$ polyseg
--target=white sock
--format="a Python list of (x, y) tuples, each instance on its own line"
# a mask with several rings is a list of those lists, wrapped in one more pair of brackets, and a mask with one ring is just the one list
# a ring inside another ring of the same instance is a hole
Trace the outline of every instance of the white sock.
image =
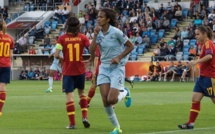
[(111, 105), (107, 107), (105, 107), (105, 110), (107, 114), (109, 119), (114, 127), (116, 127), (120, 128), (120, 126), (117, 118), (114, 111), (113, 107)]
[(119, 93), (118, 98), (118, 102), (119, 102), (123, 99), (124, 99), (127, 94), (127, 90), (123, 89), (125, 90), (120, 90)]
[(53, 82), (53, 77), (50, 77), (49, 75), (49, 81), (48, 79), (49, 84), (49, 88), (53, 89), (52, 88)]

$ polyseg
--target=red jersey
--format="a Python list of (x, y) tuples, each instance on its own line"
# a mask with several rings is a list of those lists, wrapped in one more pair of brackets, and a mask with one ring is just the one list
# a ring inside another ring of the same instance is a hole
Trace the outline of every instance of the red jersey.
[(77, 36), (73, 36), (70, 34), (65, 34), (59, 37), (58, 42), (62, 47), (63, 56), (62, 73), (64, 75), (73, 76), (80, 75), (85, 73), (85, 64), (84, 66), (82, 55), (84, 51), (84, 47), (88, 47), (90, 45), (90, 41), (89, 40), (84, 34), (78, 33), (78, 35)]
[(11, 50), (12, 49), (14, 48), (14, 44), (13, 40), (10, 35), (6, 34), (0, 33), (0, 67), (10, 67), (11, 65), (10, 59), (11, 53), (10, 54)]
[(98, 62), (96, 68), (96, 75), (98, 75), (99, 70), (99, 66), (101, 63), (100, 58), (101, 54), (100, 56), (99, 46), (97, 46), (95, 53), (96, 57), (98, 57)]
[(200, 75), (203, 76), (213, 78), (215, 78), (215, 47), (212, 41), (210, 40), (209, 40), (203, 45), (202, 46), (200, 56), (200, 58), (202, 58), (206, 55), (210, 54), (212, 55), (212, 59), (206, 62), (204, 62), (200, 63)]

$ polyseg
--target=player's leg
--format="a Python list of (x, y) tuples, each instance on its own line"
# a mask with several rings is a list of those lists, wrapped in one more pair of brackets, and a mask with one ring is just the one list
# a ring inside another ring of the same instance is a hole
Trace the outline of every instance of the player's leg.
[(2, 110), (6, 99), (6, 84), (1, 82), (0, 83), (0, 118), (2, 114)]
[(6, 98), (6, 84), (9, 83), (10, 83), (10, 69), (9, 67), (7, 68), (0, 68), (0, 118), (2, 115), (2, 111)]
[(82, 121), (84, 125), (85, 128), (89, 128), (90, 127), (90, 123), (88, 121), (88, 108), (87, 108), (88, 106), (87, 97), (84, 93), (85, 79), (85, 74), (81, 74), (83, 75), (76, 76), (75, 79), (75, 88), (78, 88), (78, 92), (80, 100), (79, 102), (82, 114)]
[[(114, 99), (113, 101), (115, 102), (111, 103), (110, 102), (110, 97), (108, 101), (108, 99), (110, 88), (110, 82), (111, 84), (110, 77), (111, 79), (110, 75), (109, 70), (101, 66), (99, 67), (100, 73), (97, 78), (97, 85), (99, 85), (101, 97), (102, 97), (102, 101), (106, 112), (110, 121), (116, 130), (113, 132), (121, 131), (120, 128), (120, 126), (117, 118), (113, 108), (112, 105), (113, 104), (117, 102), (117, 96), (119, 94), (119, 91), (115, 91), (117, 92), (117, 95), (116, 94)], [(124, 77), (123, 80), (124, 82)]]
[[(120, 130), (120, 125), (117, 118), (113, 108), (112, 105), (114, 103), (109, 103), (111, 102), (107, 100), (110, 89), (110, 84), (108, 83), (106, 84), (102, 84), (98, 87), (100, 87), (100, 93), (102, 98), (103, 104), (105, 108), (105, 110), (107, 114), (110, 121), (114, 127), (114, 130), (110, 133), (113, 134), (111, 133), (115, 134), (114, 133), (118, 134), (118, 132), (122, 132), (121, 128)], [(119, 94), (118, 92), (117, 90), (117, 94)]]
[(93, 97), (94, 97), (97, 86), (96, 83), (96, 77), (97, 76), (93, 75), (92, 82), (90, 89), (88, 93), (87, 99), (88, 103), (88, 108), (90, 103), (90, 102)]
[(192, 129), (194, 128), (194, 124), (196, 119), (197, 118), (200, 111), (200, 103), (202, 99), (204, 96), (204, 95), (208, 96), (208, 93), (202, 90), (205, 90), (202, 88), (205, 88), (206, 91), (206, 88), (201, 86), (199, 85), (204, 85), (204, 83), (207, 87), (207, 84), (205, 84), (204, 79), (200, 78), (199, 78), (196, 83), (194, 89), (192, 99), (192, 103), (190, 111), (190, 114), (188, 122), (184, 123), (186, 124), (179, 125), (177, 126), (181, 129)]
[(48, 93), (53, 92), (52, 88), (53, 90), (53, 80), (54, 74), (56, 71), (57, 70), (52, 70), (51, 68), (49, 75), (48, 81), (49, 85), (49, 87), (46, 91), (46, 93)]
[(75, 112), (74, 97), (74, 78), (71, 76), (63, 76), (63, 85), (62, 83), (63, 88), (62, 86), (63, 92), (67, 93), (66, 94), (66, 109), (68, 117), (70, 122), (69, 126), (65, 127), (67, 128), (70, 129), (75, 129), (76, 127), (75, 116)]

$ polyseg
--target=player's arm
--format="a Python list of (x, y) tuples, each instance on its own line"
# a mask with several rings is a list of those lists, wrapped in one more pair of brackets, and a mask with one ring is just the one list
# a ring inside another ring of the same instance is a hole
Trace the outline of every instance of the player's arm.
[(10, 49), (10, 57), (12, 60), (13, 56), (13, 49)]
[(89, 47), (89, 52), (91, 55), (91, 59), (94, 59), (95, 57), (95, 53), (97, 45), (98, 45), (96, 41), (97, 36), (100, 30), (100, 28), (101, 27), (97, 26), (96, 27), (94, 30), (94, 36), (92, 41)]
[(209, 44), (207, 41), (207, 44), (203, 47), (206, 48), (202, 50), (205, 50), (205, 56), (196, 60), (195, 61), (190, 63), (190, 64), (194, 66), (195, 65), (199, 63), (201, 63), (206, 62), (212, 59), (214, 54), (213, 49), (213, 45), (215, 44)]
[(97, 73), (96, 72), (96, 69), (98, 65), (98, 59), (100, 59), (96, 56), (94, 59), (94, 69), (93, 74)]
[(210, 54), (206, 55), (203, 57), (203, 58), (195, 60), (192, 64), (193, 64), (193, 66), (199, 63), (206, 62), (212, 59), (213, 56)]
[(125, 50), (118, 56), (120, 60), (130, 53), (134, 48), (134, 47), (133, 43), (129, 40), (127, 40), (127, 42), (125, 44)]
[(61, 52), (63, 48), (61, 44), (56, 44), (56, 49), (54, 55), (55, 58), (62, 60), (62, 57), (60, 55), (60, 50)]

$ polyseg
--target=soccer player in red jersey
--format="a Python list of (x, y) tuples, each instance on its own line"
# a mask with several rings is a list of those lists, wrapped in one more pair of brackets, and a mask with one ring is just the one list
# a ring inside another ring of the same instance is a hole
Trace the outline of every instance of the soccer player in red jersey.
[(195, 36), (197, 40), (197, 41), (202, 43), (201, 50), (199, 57), (199, 59), (190, 62), (190, 66), (194, 66), (198, 64), (200, 65), (200, 76), (196, 82), (196, 83), (193, 90), (192, 101), (192, 107), (191, 105), (189, 120), (185, 124), (179, 125), (177, 126), (181, 129), (193, 129), (196, 118), (197, 118), (200, 111), (200, 103), (202, 99), (204, 96), (209, 97), (210, 97), (213, 103), (215, 103), (215, 55), (215, 48), (214, 44), (212, 40), (213, 36), (213, 31), (208, 27), (202, 26), (200, 26), (196, 28), (195, 32)]
[(11, 63), (11, 59), (13, 55), (13, 50), (12, 50), (14, 47), (14, 42), (10, 35), (6, 34), (6, 23), (4, 21), (0, 21), (0, 117), (2, 116), (2, 112), (3, 106), (5, 102), (6, 98), (6, 87), (7, 83), (10, 83)]
[(94, 97), (97, 86), (96, 81), (99, 69), (99, 66), (101, 62), (100, 61), (100, 56), (99, 47), (97, 47), (95, 52), (94, 65), (94, 70), (92, 80), (92, 84), (88, 93), (87, 99), (88, 103), (88, 108), (90, 103), (90, 102), (93, 97)]
[[(70, 129), (74, 129), (76, 128), (75, 115), (74, 96), (74, 92), (75, 88), (77, 88), (80, 99), (80, 105), (82, 113), (82, 121), (84, 125), (85, 129), (90, 127), (90, 125), (87, 118), (88, 109), (87, 108), (88, 103), (87, 102), (87, 98), (84, 93), (85, 77), (85, 67), (82, 56), (84, 48), (84, 47), (88, 47), (90, 44), (89, 39), (84, 35), (79, 32), (80, 27), (80, 23), (77, 17), (71, 17), (67, 20), (66, 25), (66, 34), (63, 35), (58, 38), (58, 41), (56, 47), (55, 55), (54, 56), (59, 59), (62, 59), (62, 72), (63, 76), (62, 83), (63, 92), (67, 93), (66, 94), (66, 108), (69, 120), (70, 120), (70, 125), (66, 128)], [(59, 54), (61, 50), (63, 53), (63, 59)]]

